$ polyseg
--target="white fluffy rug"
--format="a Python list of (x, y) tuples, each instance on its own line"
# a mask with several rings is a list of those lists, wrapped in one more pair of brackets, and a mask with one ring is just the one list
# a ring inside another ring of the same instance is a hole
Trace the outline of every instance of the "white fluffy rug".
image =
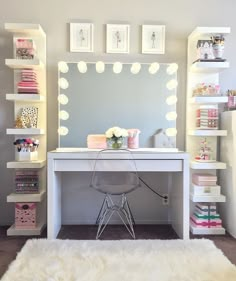
[(209, 281), (236, 281), (236, 268), (214, 245), (210, 240), (191, 240), (187, 241), (179, 240), (147, 240), (99, 241), (51, 240), (42, 239), (35, 240), (28, 240), (28, 241), (3, 277), (2, 281), (119, 281)]

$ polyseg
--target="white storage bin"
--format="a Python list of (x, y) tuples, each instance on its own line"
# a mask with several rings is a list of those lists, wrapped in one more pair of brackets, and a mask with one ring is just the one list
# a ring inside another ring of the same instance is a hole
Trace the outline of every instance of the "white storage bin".
[(16, 161), (33, 161), (38, 160), (38, 151), (29, 152), (21, 151), (20, 152), (16, 152)]
[(209, 194), (209, 196), (214, 195), (220, 195), (221, 193), (221, 187), (219, 185), (211, 186), (201, 186), (192, 184), (191, 189), (192, 194), (195, 195), (204, 195), (208, 196)]

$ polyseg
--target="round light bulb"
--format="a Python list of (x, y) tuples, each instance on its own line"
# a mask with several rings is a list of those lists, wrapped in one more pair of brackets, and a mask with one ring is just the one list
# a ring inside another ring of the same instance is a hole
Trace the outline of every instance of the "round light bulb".
[(60, 127), (59, 127), (58, 131), (59, 135), (63, 136), (67, 135), (69, 131), (67, 127), (62, 126)]
[(96, 64), (96, 69), (97, 73), (103, 73), (105, 69), (105, 65), (104, 62), (100, 61), (99, 60)]
[(69, 70), (68, 64), (66, 62), (62, 61), (61, 60), (58, 64), (58, 68), (61, 73), (67, 73)]
[(156, 63), (152, 63), (149, 67), (149, 70), (148, 70), (150, 74), (156, 74), (160, 67), (159, 63), (155, 62)]
[(139, 63), (133, 63), (130, 70), (132, 74), (138, 74), (140, 72), (141, 68), (141, 64)]
[(168, 90), (172, 90), (176, 88), (178, 84), (178, 81), (175, 79), (171, 79), (173, 80), (169, 80), (166, 85), (166, 86)]
[(61, 93), (58, 97), (58, 100), (60, 104), (65, 105), (68, 103), (68, 97), (66, 95), (62, 94)]
[(172, 96), (169, 96), (166, 100), (167, 105), (172, 105), (176, 104), (178, 99), (177, 98), (175, 95), (170, 95)]
[(122, 69), (123, 68), (122, 63), (119, 62), (115, 62), (113, 66), (113, 72), (117, 74), (121, 73)]
[(62, 77), (63, 78), (59, 78), (58, 83), (60, 88), (63, 89), (67, 89), (69, 87), (69, 83), (68, 83), (67, 79), (66, 79)]
[(171, 64), (167, 67), (166, 72), (168, 75), (171, 75), (177, 72), (178, 68), (178, 64), (174, 63)]
[(170, 121), (176, 120), (177, 116), (177, 113), (174, 111), (170, 112), (168, 112), (165, 117), (166, 117), (167, 120)]
[(77, 67), (80, 73), (86, 73), (87, 71), (87, 65), (84, 61), (80, 61), (79, 63), (78, 61)]
[(59, 113), (59, 118), (62, 120), (68, 120), (69, 118), (69, 113), (67, 111), (63, 110), (62, 109)]
[(167, 128), (166, 131), (166, 135), (171, 137), (172, 136), (176, 136), (177, 134), (177, 129), (175, 128)]

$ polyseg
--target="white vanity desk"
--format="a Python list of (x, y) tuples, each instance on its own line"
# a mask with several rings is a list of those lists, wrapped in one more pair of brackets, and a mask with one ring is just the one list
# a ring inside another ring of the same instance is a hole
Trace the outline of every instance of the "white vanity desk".
[[(172, 226), (180, 238), (185, 239), (189, 239), (189, 155), (184, 152), (175, 152), (171, 149), (151, 148), (143, 148), (132, 150), (138, 172), (172, 172), (172, 181), (174, 185), (170, 197), (170, 205), (169, 203)], [(61, 226), (61, 172), (78, 171), (92, 171), (94, 161), (96, 158), (98, 150), (94, 149), (80, 148), (63, 148), (48, 153), (48, 186), (47, 190), (48, 194), (48, 207), (47, 230), (47, 235), (49, 239), (56, 238), (60, 230)], [(122, 154), (117, 151), (111, 151), (109, 158), (114, 159), (122, 159)]]

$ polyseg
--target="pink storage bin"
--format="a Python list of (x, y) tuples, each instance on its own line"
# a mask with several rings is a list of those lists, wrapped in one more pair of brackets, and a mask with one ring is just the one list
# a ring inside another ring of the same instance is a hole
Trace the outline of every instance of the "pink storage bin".
[(192, 183), (197, 185), (204, 186), (214, 186), (218, 184), (216, 184), (217, 180), (217, 176), (209, 174), (193, 174), (192, 177)]
[(99, 134), (95, 135), (88, 135), (87, 138), (87, 147), (91, 149), (106, 149), (107, 147), (107, 143), (106, 136), (102, 134)]
[(128, 132), (128, 148), (132, 149), (136, 149), (139, 148), (139, 135), (141, 131), (138, 129), (129, 129), (127, 130)]
[(15, 227), (17, 228), (24, 229), (35, 228), (36, 226), (36, 203), (16, 203), (15, 206)]

